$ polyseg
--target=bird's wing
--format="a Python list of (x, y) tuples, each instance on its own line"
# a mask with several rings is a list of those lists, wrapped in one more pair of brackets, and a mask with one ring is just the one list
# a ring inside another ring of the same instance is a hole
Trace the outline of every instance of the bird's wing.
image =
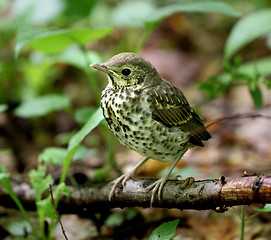
[(207, 140), (211, 137), (204, 126), (200, 118), (189, 105), (189, 104), (182, 92), (164, 80), (161, 85), (148, 89), (148, 93), (150, 97), (153, 111), (152, 114), (153, 119), (154, 119), (165, 125), (170, 127), (174, 126), (178, 127), (184, 131), (189, 133), (189, 142), (199, 146), (203, 146), (202, 140)]

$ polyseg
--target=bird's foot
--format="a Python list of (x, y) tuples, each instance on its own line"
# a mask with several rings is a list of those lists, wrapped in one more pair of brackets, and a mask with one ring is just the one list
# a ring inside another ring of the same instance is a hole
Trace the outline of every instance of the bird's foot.
[(109, 197), (109, 201), (111, 201), (115, 194), (117, 189), (119, 186), (119, 184), (121, 184), (123, 188), (124, 187), (128, 179), (131, 178), (132, 173), (128, 173), (124, 174), (112, 181), (113, 186), (110, 192)]
[(155, 195), (156, 195), (158, 191), (158, 200), (161, 200), (162, 191), (163, 187), (165, 184), (167, 180), (167, 178), (162, 178), (156, 181), (145, 189), (148, 191), (149, 191), (153, 188), (152, 193), (151, 199), (150, 206), (151, 208), (153, 204), (155, 199)]
[[(153, 204), (155, 199), (155, 195), (156, 195), (158, 191), (158, 200), (161, 200), (162, 190), (167, 180), (167, 178), (162, 178), (156, 181), (145, 189), (148, 191), (152, 190), (153, 188), (152, 193), (150, 205), (152, 207)], [(181, 185), (180, 188), (183, 190), (191, 185), (196, 180), (192, 177), (187, 177)]]

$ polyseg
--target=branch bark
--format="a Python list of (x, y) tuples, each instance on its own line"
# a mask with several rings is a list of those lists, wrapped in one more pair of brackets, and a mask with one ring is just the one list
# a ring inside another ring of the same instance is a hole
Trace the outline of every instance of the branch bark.
[[(243, 177), (235, 178), (228, 178), (222, 177), (218, 179), (196, 181), (190, 186), (184, 190), (180, 189), (180, 186), (183, 181), (175, 180), (168, 180), (164, 187), (161, 200), (156, 199), (152, 207), (168, 208), (204, 210), (211, 209), (223, 212), (228, 206), (247, 205), (255, 203), (271, 203), (271, 176), (266, 177), (262, 176), (250, 176), (244, 175)], [(112, 201), (108, 200), (109, 193), (112, 185), (108, 184), (97, 184), (87, 187), (71, 187), (71, 193), (69, 196), (61, 195), (58, 207), (59, 214), (72, 213), (80, 214), (84, 212), (95, 212), (106, 211), (111, 208), (140, 207), (146, 208), (150, 206), (151, 192), (146, 192), (145, 188), (156, 180), (151, 179), (129, 179), (123, 189), (119, 188), (115, 196)], [(26, 210), (35, 210), (35, 193), (28, 183), (13, 183), (13, 190), (22, 202)], [(0, 205), (12, 208), (17, 207), (1, 185), (0, 190)]]

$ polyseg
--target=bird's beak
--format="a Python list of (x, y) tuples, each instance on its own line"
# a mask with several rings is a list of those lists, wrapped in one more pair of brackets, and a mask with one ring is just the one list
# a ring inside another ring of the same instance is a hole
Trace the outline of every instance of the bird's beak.
[(104, 72), (108, 74), (111, 73), (109, 69), (108, 69), (104, 63), (94, 63), (89, 66), (91, 67)]
[(116, 76), (116, 77), (120, 78), (120, 77), (117, 73), (110, 69), (103, 63), (93, 63), (95, 64), (91, 64), (90, 67), (91, 67), (106, 73), (112, 76)]

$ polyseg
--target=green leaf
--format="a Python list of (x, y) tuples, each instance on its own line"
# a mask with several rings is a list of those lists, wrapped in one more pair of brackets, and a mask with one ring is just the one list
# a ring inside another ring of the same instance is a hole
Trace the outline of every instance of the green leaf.
[(259, 212), (271, 212), (271, 204), (267, 204), (264, 206), (265, 207), (261, 209), (257, 207), (254, 207), (253, 209)]
[(44, 52), (50, 54), (54, 54), (59, 52), (63, 50), (69, 46), (75, 44), (83, 45), (86, 43), (96, 39), (103, 38), (111, 32), (111, 28), (110, 27), (106, 28), (94, 29), (89, 28), (73, 29), (49, 30), (44, 29), (20, 28), (16, 38), (15, 53), (15, 57), (17, 57), (22, 49), (27, 45), (28, 45), (33, 49)]
[(162, 224), (154, 230), (149, 238), (149, 240), (169, 240), (173, 238), (175, 236), (176, 228), (180, 220), (178, 219), (173, 221), (167, 222)]
[(258, 87), (260, 86), (256, 86), (252, 88), (251, 86), (249, 89), (250, 93), (254, 102), (255, 106), (260, 109), (262, 107), (263, 101), (262, 93), (260, 88)]
[(61, 95), (53, 94), (51, 95), (47, 95), (30, 99), (27, 100), (18, 106), (15, 110), (15, 115), (26, 118), (43, 116), (51, 112), (59, 110), (62, 110), (70, 107), (70, 101), (68, 97), (64, 95)]
[(271, 74), (271, 57), (267, 57), (265, 58), (264, 58), (253, 61), (243, 64), (242, 65), (239, 69), (239, 72), (243, 74), (245, 74), (249, 76), (253, 79), (254, 78), (261, 78), (261, 82), (266, 85), (266, 87), (270, 89), (271, 87), (271, 80), (268, 78), (264, 78), (264, 76), (267, 76)]
[(54, 195), (57, 194), (59, 194), (60, 193), (65, 195), (68, 196), (70, 195), (71, 191), (69, 187), (64, 184), (66, 183), (61, 183), (59, 184), (58, 184), (56, 188), (54, 190)]
[(242, 64), (239, 69), (239, 72), (252, 76), (254, 76), (258, 74), (264, 75), (268, 75), (271, 74), (271, 57), (266, 57), (264, 58)]
[(0, 184), (1, 182), (4, 186), (8, 184), (5, 183), (9, 183), (9, 179), (7, 178), (9, 178), (9, 174), (6, 170), (4, 166), (0, 164)]
[(56, 214), (50, 198), (49, 197), (45, 199), (43, 199), (41, 200), (36, 202), (38, 209), (38, 211), (40, 211), (39, 215), (49, 217), (53, 219), (57, 219), (57, 215)]
[(69, 168), (75, 153), (77, 150), (82, 140), (102, 121), (104, 117), (103, 116), (101, 107), (100, 109), (99, 107), (96, 111), (88, 121), (82, 128), (81, 130), (80, 130), (73, 136), (69, 142), (68, 149), (68, 153), (64, 161), (64, 164), (62, 174), (60, 181), (60, 183), (63, 183), (64, 182), (67, 175), (68, 171)]
[(149, 16), (149, 18), (147, 21), (147, 25), (152, 27), (165, 18), (173, 14), (180, 12), (189, 12), (210, 13), (222, 13), (231, 16), (235, 17), (239, 16), (239, 13), (234, 10), (231, 6), (224, 2), (212, 1), (200, 1), (196, 2), (184, 2), (173, 4), (163, 7), (159, 8)]
[[(265, 58), (259, 59), (251, 62), (243, 63), (240, 66), (236, 71), (236, 76), (233, 78), (238, 78), (238, 80), (246, 80), (248, 83), (247, 78), (254, 80), (253, 82), (248, 84), (254, 95), (253, 88), (258, 84), (259, 80), (259, 76), (265, 76), (271, 74), (271, 57), (267, 57)], [(208, 94), (208, 99), (212, 99), (216, 98), (218, 94), (225, 92), (230, 84), (232, 83), (233, 79), (231, 72), (233, 71), (232, 66), (226, 60), (224, 63), (226, 67), (228, 72), (220, 74), (220, 75), (215, 77), (211, 77), (206, 81), (199, 84), (199, 88), (203, 90)], [(262, 81), (267, 87), (271, 87), (271, 81), (267, 79), (263, 79)], [(255, 91), (255, 96), (259, 101), (260, 94), (257, 98), (258, 93)], [(256, 103), (260, 106), (260, 102)]]
[(78, 146), (85, 137), (101, 122), (104, 117), (103, 116), (101, 107), (100, 109), (99, 107), (96, 111), (88, 121), (83, 127), (83, 128), (74, 135), (70, 141), (68, 147), (68, 151), (72, 150), (74, 147)]
[(122, 212), (114, 212), (113, 214), (112, 212), (106, 220), (105, 223), (107, 226), (114, 227), (118, 227), (122, 225), (125, 220), (124, 216)]
[(12, 199), (16, 204), (26, 220), (29, 224), (30, 225), (33, 232), (37, 237), (37, 232), (33, 224), (30, 219), (29, 215), (28, 214), (25, 210), (22, 204), (19, 199), (14, 192), (10, 183), (9, 176), (9, 175), (6, 170), (4, 166), (0, 164), (0, 182), (8, 192)]
[(0, 0), (0, 9), (3, 10), (1, 8), (5, 6), (5, 4), (9, 1), (7, 0)]
[(9, 232), (13, 235), (18, 236), (24, 236), (27, 234), (25, 233), (30, 233), (31, 231), (31, 225), (25, 220), (18, 220), (16, 221), (15, 221), (10, 224), (9, 224), (7, 228)]
[(74, 155), (73, 160), (80, 160), (84, 159), (89, 156), (94, 155), (92, 154), (96, 153), (96, 151), (93, 147), (93, 149), (88, 149), (85, 147), (80, 145), (77, 150), (75, 154)]
[(145, 22), (149, 17), (151, 15), (155, 12), (155, 8), (153, 4), (151, 2), (147, 1), (124, 1), (126, 2), (121, 2), (117, 7), (112, 10), (111, 18), (111, 22), (115, 25), (120, 26), (126, 27), (124, 26), (131, 27), (143, 27)]
[(87, 52), (86, 52), (85, 56), (84, 53), (82, 51), (77, 48), (70, 48), (65, 51), (62, 52), (58, 55), (52, 57), (52, 59), (54, 62), (58, 62), (65, 63), (78, 68), (85, 70), (89, 68), (89, 64), (92, 62), (100, 62), (102, 61), (98, 53), (93, 51)]
[[(57, 219), (57, 216), (56, 211), (53, 205), (52, 200), (51, 194), (49, 194), (49, 196), (45, 199), (40, 200), (36, 200), (37, 210), (40, 222), (40, 229), (43, 229), (40, 231), (44, 232), (45, 231), (45, 227), (44, 223), (45, 221), (45, 217), (48, 217), (52, 219)], [(57, 199), (60, 194), (63, 194), (67, 196), (70, 194), (70, 190), (64, 183), (60, 183), (54, 190), (53, 193), (53, 197), (56, 209), (57, 207)]]
[(230, 74), (224, 73), (217, 77), (213, 76), (212, 76), (208, 78), (208, 80), (199, 84), (199, 88), (203, 90), (207, 93), (209, 99), (214, 99), (220, 94), (225, 92), (232, 81), (233, 80)]
[(243, 18), (236, 24), (232, 30), (228, 39), (227, 39), (224, 56), (225, 56), (225, 59), (229, 59), (231, 57), (239, 50), (247, 44), (259, 37), (267, 34), (271, 32), (271, 9), (264, 9), (266, 10), (261, 10), (253, 13)]
[(0, 104), (0, 112), (3, 112), (7, 110), (8, 109), (8, 105), (6, 104)]
[(20, 67), (21, 73), (23, 77), (23, 82), (24, 82), (23, 86), (17, 86), (20, 90), (20, 95), (30, 98), (27, 96), (37, 96), (41, 93), (47, 91), (52, 88), (53, 88), (53, 82), (59, 74), (59, 69), (56, 68), (52, 66), (53, 64), (52, 62), (45, 58), (44, 54), (41, 54), (40, 52), (36, 52), (32, 54), (31, 55), (32, 61), (24, 61), (20, 63)]
[(65, 158), (67, 154), (67, 150), (63, 148), (51, 147), (47, 147), (39, 156), (39, 162), (45, 162), (48, 164), (54, 164), (52, 165), (59, 164), (63, 164)]
[(89, 120), (96, 110), (96, 108), (92, 107), (85, 107), (87, 108), (82, 108), (75, 111), (75, 119), (78, 123), (83, 124), (87, 122)]
[(39, 165), (37, 170), (31, 170), (29, 174), (30, 181), (33, 188), (35, 189), (36, 193), (36, 201), (37, 201), (41, 200), (42, 196), (43, 193), (49, 188), (49, 184), (53, 184), (54, 181), (50, 174), (46, 176), (46, 166), (42, 165)]
[(165, 18), (176, 13), (181, 12), (188, 12), (211, 13), (221, 13), (236, 17), (240, 15), (236, 11), (227, 4), (223, 2), (211, 1), (200, 1), (189, 3), (191, 2), (185, 2), (167, 5), (165, 6), (156, 8), (151, 2), (143, 1), (132, 1), (128, 2), (122, 2), (112, 11), (111, 22), (116, 25), (121, 26), (140, 27), (145, 24), (152, 29), (157, 23), (161, 21)]

